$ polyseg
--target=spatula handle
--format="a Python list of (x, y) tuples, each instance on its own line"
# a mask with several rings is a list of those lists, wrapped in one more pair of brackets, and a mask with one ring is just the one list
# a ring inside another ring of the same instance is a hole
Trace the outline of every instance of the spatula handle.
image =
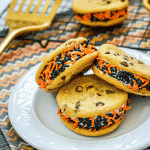
[(9, 34), (8, 34), (0, 46), (0, 55), (2, 55), (2, 54), (12, 40), (17, 36), (25, 32), (30, 31), (36, 31), (36, 30), (40, 31), (46, 29), (49, 25), (49, 23), (46, 23), (42, 25), (37, 25), (28, 27), (20, 28), (21, 29), (10, 30)]
[(7, 47), (12, 40), (16, 35), (16, 30), (12, 31), (10, 31), (0, 46), (0, 54), (1, 56), (3, 52)]

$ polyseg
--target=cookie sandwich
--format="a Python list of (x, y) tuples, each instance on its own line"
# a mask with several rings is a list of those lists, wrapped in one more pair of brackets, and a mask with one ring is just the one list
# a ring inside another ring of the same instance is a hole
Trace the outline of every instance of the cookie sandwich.
[(111, 26), (120, 23), (126, 19), (127, 18), (128, 10), (128, 0), (81, 0), (74, 0), (72, 4), (72, 8), (75, 14), (75, 18), (77, 19), (79, 23), (89, 26)]
[(35, 80), (39, 86), (39, 88), (43, 88), (46, 92), (55, 92), (64, 84), (65, 84), (71, 80), (74, 76), (87, 70), (92, 66), (96, 56), (97, 56), (97, 50), (93, 43), (92, 43), (88, 40), (86, 38), (80, 37), (81, 38), (72, 39), (67, 41), (63, 44), (57, 48), (47, 56), (47, 57), (41, 64), (38, 69), (36, 73)]
[(143, 0), (143, 4), (148, 11), (150, 11), (150, 0)]
[(58, 112), (59, 117), (62, 122), (70, 129), (75, 132), (82, 135), (89, 136), (98, 136), (103, 135), (109, 133), (113, 131), (119, 126), (123, 119), (126, 112), (126, 111), (130, 109), (130, 106), (128, 106), (130, 100), (128, 100), (128, 94), (119, 89), (116, 88), (93, 74), (94, 75), (79, 76), (70, 81), (70, 82), (62, 87), (61, 88), (58, 93), (56, 99), (59, 107)]
[(99, 76), (99, 77), (118, 88), (127, 92), (139, 95), (148, 96), (150, 96), (150, 66), (145, 64), (145, 63), (137, 59), (132, 57), (119, 48), (113, 45), (109, 44), (105, 44), (101, 46), (100, 46), (98, 50), (98, 55), (95, 60), (94, 65), (92, 68), (95, 75)]

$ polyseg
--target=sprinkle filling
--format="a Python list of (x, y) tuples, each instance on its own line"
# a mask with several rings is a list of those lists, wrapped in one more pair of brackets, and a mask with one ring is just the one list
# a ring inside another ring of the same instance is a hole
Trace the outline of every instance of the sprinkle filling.
[(81, 14), (75, 13), (75, 19), (80, 20), (86, 21), (89, 22), (95, 22), (100, 21), (104, 22), (102, 21), (106, 22), (112, 20), (114, 21), (115, 20), (121, 17), (122, 17), (126, 16), (127, 12), (127, 7), (121, 10), (113, 11), (108, 10), (110, 11), (100, 12), (95, 13), (89, 14), (91, 13), (85, 14)]
[[(95, 45), (88, 40), (81, 43), (77, 43), (79, 42), (73, 43), (67, 48), (52, 60), (53, 61), (47, 62), (47, 64), (44, 68), (39, 77), (37, 81), (38, 85), (40, 85), (39, 89), (40, 88), (42, 88), (46, 89), (47, 85), (48, 85), (53, 82), (51, 81), (53, 80), (62, 72), (67, 68), (75, 63), (76, 63), (77, 60), (83, 57), (88, 54), (90, 54), (96, 51), (97, 51)], [(64, 76), (60, 79), (65, 80), (66, 77)]]
[(111, 112), (104, 114), (99, 115), (99, 116), (88, 118), (79, 118), (71, 117), (65, 114), (64, 113), (59, 107), (57, 114), (61, 116), (64, 120), (68, 122), (72, 122), (73, 123), (72, 128), (73, 129), (75, 129), (77, 127), (89, 130), (90, 131), (97, 131), (101, 129), (104, 129), (112, 125), (117, 123), (122, 119), (126, 112), (128, 110), (132, 107), (130, 106), (128, 106), (130, 101), (130, 99), (128, 99), (128, 101), (123, 104), (118, 110), (114, 110)]
[[(127, 71), (122, 70), (118, 67), (115, 65), (110, 64), (109, 62), (105, 60), (101, 57), (98, 55), (96, 58), (94, 63), (97, 68), (104, 74), (106, 74), (113, 78), (117, 79), (117, 80), (122, 82), (131, 89), (134, 90), (134, 91), (143, 89), (144, 90), (150, 90), (150, 84), (149, 80), (146, 79), (141, 77), (141, 76), (133, 74)], [(127, 66), (124, 63), (121, 65)]]

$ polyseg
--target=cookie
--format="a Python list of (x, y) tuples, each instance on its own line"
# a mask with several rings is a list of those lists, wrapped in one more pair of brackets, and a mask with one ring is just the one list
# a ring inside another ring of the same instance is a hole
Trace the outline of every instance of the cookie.
[(81, 38), (72, 39), (67, 41), (63, 44), (57, 48), (47, 56), (47, 58), (42, 62), (37, 71), (35, 76), (35, 80), (39, 86), (39, 88), (43, 88), (46, 92), (54, 92), (58, 91), (60, 87), (64, 84), (68, 83), (72, 78), (80, 73), (82, 73), (89, 69), (93, 64), (96, 56), (97, 56), (97, 50), (93, 43), (92, 43), (88, 40), (86, 38), (80, 37)]
[(145, 63), (137, 59), (132, 57), (119, 48), (113, 45), (109, 44), (104, 44), (98, 48), (98, 55), (95, 60), (94, 65), (92, 68), (95, 75), (99, 76), (99, 77), (118, 88), (127, 92), (137, 94), (137, 95), (150, 96), (150, 66), (145, 64)]
[(77, 19), (79, 23), (89, 26), (110, 26), (120, 23), (126, 19), (127, 18), (128, 10), (128, 0), (81, 0), (74, 0), (72, 4), (72, 8), (75, 14), (75, 18)]
[(148, 11), (150, 11), (150, 0), (143, 0), (143, 4)]
[(131, 108), (128, 105), (130, 100), (128, 100), (128, 94), (119, 89), (116, 88), (93, 74), (94, 75), (79, 76), (73, 79), (67, 84), (61, 87), (57, 95), (56, 99), (59, 107), (58, 112), (60, 118), (63, 123), (70, 129), (79, 134), (89, 136), (97, 136), (106, 134), (113, 131), (114, 130), (120, 125), (127, 110)]

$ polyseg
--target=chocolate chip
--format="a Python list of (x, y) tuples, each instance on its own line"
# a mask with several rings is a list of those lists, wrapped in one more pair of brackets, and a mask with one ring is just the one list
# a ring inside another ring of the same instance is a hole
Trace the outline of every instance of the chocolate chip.
[(91, 85), (87, 87), (86, 91), (87, 91), (95, 86)]
[(99, 96), (101, 96), (101, 94), (99, 93), (96, 94)]
[(77, 101), (77, 104), (80, 104), (80, 101)]
[(79, 104), (74, 107), (77, 109), (79, 109), (80, 105)]
[(121, 0), (121, 2), (125, 2), (125, 0)]
[(97, 108), (100, 104), (102, 106), (106, 105), (102, 102), (97, 102), (96, 104)]
[(122, 64), (120, 65), (126, 66), (124, 67), (128, 67), (128, 63), (125, 61), (120, 63)]
[(132, 66), (133, 66), (133, 63), (128, 63)]
[(108, 51), (106, 52), (104, 53), (106, 54), (110, 54), (110, 52)]
[(128, 56), (124, 56), (123, 59), (128, 61), (129, 60)]
[(111, 2), (112, 1), (107, 1), (107, 4), (110, 4)]
[(116, 56), (115, 52), (114, 55), (115, 56)]
[(65, 111), (66, 111), (66, 109), (62, 110)]
[(115, 93), (115, 92), (108, 90), (106, 90), (106, 94), (110, 94)]
[(66, 76), (62, 76), (61, 79), (64, 80), (66, 79)]
[(139, 65), (140, 64), (145, 64), (143, 62), (138, 60)]
[(76, 89), (77, 92), (81, 92), (83, 90), (82, 86), (77, 86)]

